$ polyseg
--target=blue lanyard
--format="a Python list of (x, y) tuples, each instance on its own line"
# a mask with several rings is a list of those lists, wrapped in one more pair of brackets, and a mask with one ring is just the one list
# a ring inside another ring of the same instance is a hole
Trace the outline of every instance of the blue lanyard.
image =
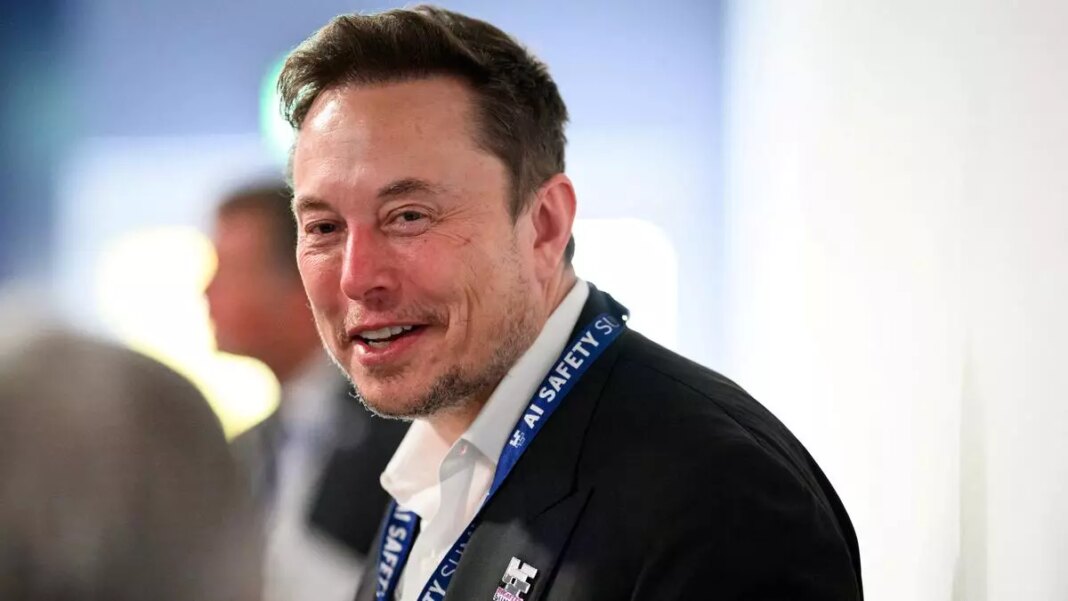
[[(533, 396), (501, 453), (490, 489), (472, 520), (449, 550), (417, 598), (421, 601), (442, 601), (468, 542), (480, 521), (482, 510), (497, 491), (544, 424), (591, 365), (622, 333), (624, 327), (622, 318), (605, 313), (595, 318), (564, 350)], [(377, 569), (376, 599), (380, 601), (392, 600), (399, 580), (417, 535), (418, 515), (401, 507), (393, 500), (388, 511), (380, 542)]]

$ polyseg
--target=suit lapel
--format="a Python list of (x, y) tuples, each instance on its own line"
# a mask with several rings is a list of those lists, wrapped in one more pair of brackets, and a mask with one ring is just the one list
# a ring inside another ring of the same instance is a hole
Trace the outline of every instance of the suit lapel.
[[(536, 601), (542, 597), (555, 571), (558, 559), (593, 490), (577, 486), (576, 476), (586, 431), (616, 360), (618, 348), (613, 344), (589, 369), (545, 425), (495, 496), (485, 508), (482, 521), (467, 546), (446, 597), (448, 601), (491, 601), (513, 557), (537, 570), (529, 591), (521, 597), (526, 601)], [(573, 338), (600, 313), (625, 311), (609, 296), (590, 285), (590, 296), (569, 339)]]

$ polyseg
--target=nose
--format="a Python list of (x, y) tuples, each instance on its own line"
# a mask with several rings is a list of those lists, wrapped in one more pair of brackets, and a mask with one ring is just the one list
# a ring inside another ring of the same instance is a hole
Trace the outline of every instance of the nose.
[(218, 288), (218, 269), (212, 275), (204, 289), (203, 294), (210, 311), (213, 306), (217, 304)]
[(352, 228), (345, 244), (341, 281), (341, 291), (350, 299), (371, 305), (383, 303), (395, 295), (398, 281), (396, 275), (395, 254), (390, 247), (388, 238), (373, 227), (368, 226)]

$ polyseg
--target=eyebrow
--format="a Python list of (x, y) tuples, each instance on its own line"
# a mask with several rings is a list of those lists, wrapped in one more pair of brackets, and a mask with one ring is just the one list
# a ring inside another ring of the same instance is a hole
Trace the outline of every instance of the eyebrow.
[(444, 192), (443, 188), (421, 179), (409, 177), (392, 182), (379, 189), (377, 195), (378, 199), (385, 199), (399, 197), (417, 193), (440, 194)]
[[(441, 194), (445, 192), (445, 188), (418, 178), (409, 177), (400, 179), (385, 185), (378, 190), (376, 195), (378, 199), (385, 200), (418, 193)], [(303, 195), (294, 198), (292, 207), (295, 214), (303, 211), (322, 210), (329, 210), (333, 208), (331, 203), (312, 195)]]
[(299, 197), (295, 197), (293, 203), (293, 212), (298, 213), (302, 211), (307, 211), (320, 209), (325, 210), (330, 208), (330, 204), (325, 201), (314, 196), (301, 196)]

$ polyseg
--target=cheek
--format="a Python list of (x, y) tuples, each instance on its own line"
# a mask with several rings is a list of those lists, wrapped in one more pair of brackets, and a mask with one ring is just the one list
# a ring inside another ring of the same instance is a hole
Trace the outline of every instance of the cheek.
[(256, 282), (246, 279), (229, 278), (218, 282), (211, 297), (212, 309), (215, 313), (223, 314), (232, 319), (241, 320), (244, 314), (256, 310)]
[(246, 337), (253, 336), (257, 332), (263, 331), (271, 326), (271, 322), (275, 317), (272, 313), (270, 304), (265, 302), (262, 296), (254, 294), (252, 285), (246, 287), (232, 290), (227, 294), (220, 294), (218, 301), (211, 307), (211, 314), (216, 328), (219, 332)]
[(298, 265), (303, 284), (309, 300), (316, 310), (324, 310), (333, 305), (340, 290), (340, 262), (327, 256), (318, 256), (308, 255), (298, 257)]
[(396, 256), (400, 259), (397, 264), (399, 276), (403, 281), (402, 288), (409, 288), (420, 296), (442, 301), (447, 299), (457, 282), (459, 270), (466, 262), (463, 251), (449, 241), (427, 237), (411, 240), (396, 250)]
[(406, 286), (416, 292), (414, 296), (447, 312), (453, 335), (474, 336), (479, 329), (484, 327), (489, 313), (493, 313), (501, 293), (502, 268), (498, 259), (508, 251), (494, 248), (492, 244), (485, 246), (456, 237), (437, 240), (432, 239), (406, 249), (404, 275)]

